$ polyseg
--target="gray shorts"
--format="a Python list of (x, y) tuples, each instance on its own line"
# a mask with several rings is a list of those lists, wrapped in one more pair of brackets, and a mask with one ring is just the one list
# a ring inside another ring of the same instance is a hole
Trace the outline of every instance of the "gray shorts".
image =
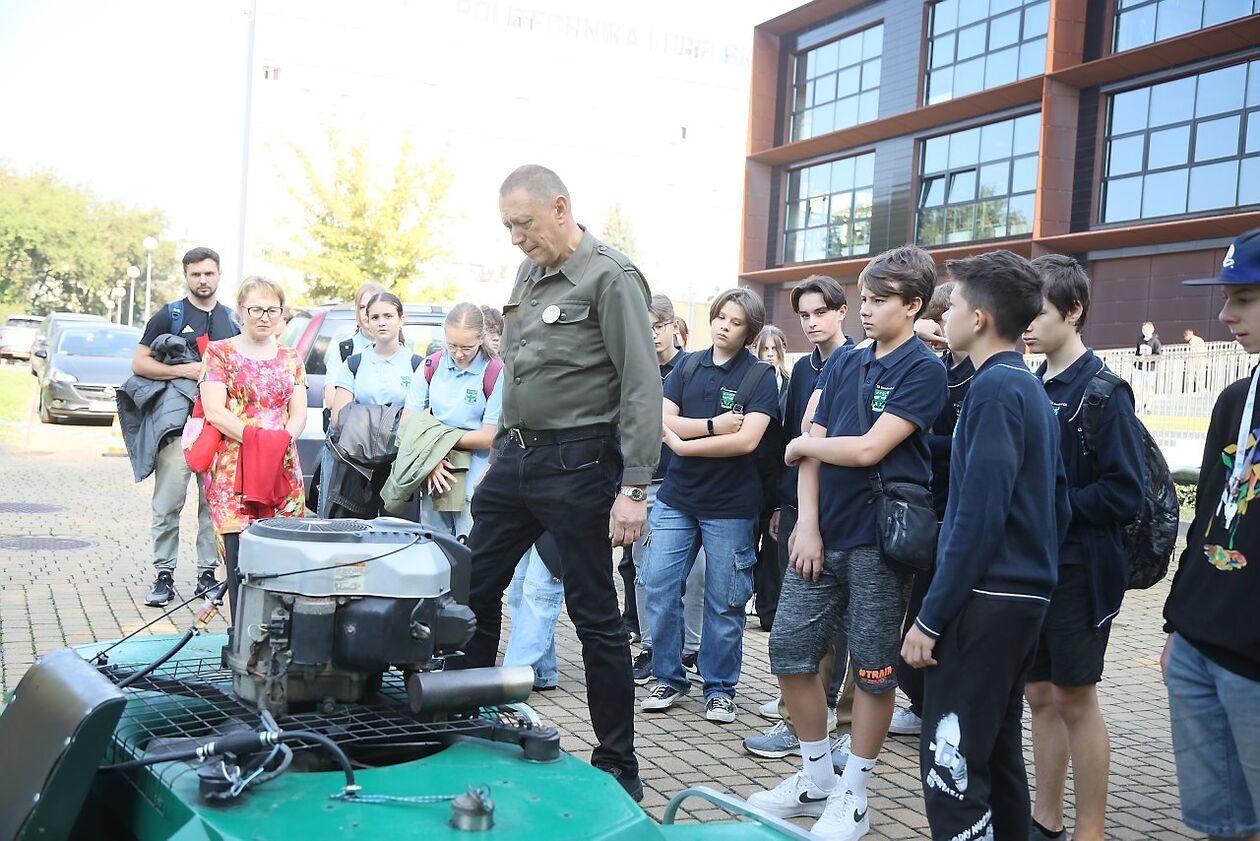
[(856, 686), (870, 694), (880, 694), (896, 689), (895, 667), (901, 646), (902, 628), (913, 576), (894, 572), (885, 564), (876, 546), (859, 546), (848, 550), (825, 550), (822, 574), (817, 582), (805, 582), (790, 565), (786, 572), (769, 643), (771, 670), (775, 675), (817, 674), (818, 664), (840, 631), (846, 632)]

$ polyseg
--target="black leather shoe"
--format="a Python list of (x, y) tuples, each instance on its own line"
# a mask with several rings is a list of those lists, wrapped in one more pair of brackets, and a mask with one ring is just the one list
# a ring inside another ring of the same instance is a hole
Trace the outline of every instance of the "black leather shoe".
[(644, 795), (644, 789), (640, 778), (637, 774), (632, 775), (618, 767), (610, 766), (594, 766), (614, 777), (623, 788), (636, 803), (641, 802)]

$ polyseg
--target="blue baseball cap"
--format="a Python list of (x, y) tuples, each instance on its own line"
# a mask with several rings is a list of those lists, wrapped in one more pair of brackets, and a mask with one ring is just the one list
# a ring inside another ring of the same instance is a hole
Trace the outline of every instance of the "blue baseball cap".
[(1183, 281), (1183, 285), (1192, 286), (1227, 285), (1260, 285), (1260, 229), (1254, 229), (1238, 236), (1230, 246), (1223, 260), (1220, 275), (1216, 278), (1197, 279)]

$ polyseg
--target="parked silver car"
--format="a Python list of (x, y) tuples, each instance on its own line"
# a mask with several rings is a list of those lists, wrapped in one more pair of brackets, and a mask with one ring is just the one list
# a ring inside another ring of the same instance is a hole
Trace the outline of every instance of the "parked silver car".
[[(107, 319), (99, 315), (68, 312), (52, 312), (41, 321), (31, 348), (31, 373), (38, 378), (42, 378), (50, 346), (55, 346), (58, 331), (69, 324), (77, 325), (82, 322), (99, 323), (103, 325), (109, 323)], [(45, 352), (42, 357), (38, 352), (42, 350)]]
[(30, 359), (32, 346), (43, 318), (32, 315), (13, 315), (6, 318), (0, 329), (0, 360)]
[(44, 362), (39, 380), (38, 412), (41, 422), (55, 423), (74, 418), (93, 419), (110, 423), (117, 410), (116, 392), (131, 375), (131, 360), (142, 333), (139, 329), (105, 323), (100, 325), (80, 324), (64, 327), (57, 331), (51, 353), (43, 349), (34, 350), (35, 355)]

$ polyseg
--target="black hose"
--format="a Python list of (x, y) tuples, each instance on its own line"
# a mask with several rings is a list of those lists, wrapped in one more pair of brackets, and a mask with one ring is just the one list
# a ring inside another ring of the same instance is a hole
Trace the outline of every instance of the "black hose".
[(130, 686), (162, 666), (185, 646), (194, 636), (195, 630), (190, 628), (180, 638), (174, 645), (159, 658), (138, 671), (133, 673), (116, 685), (121, 689)]
[(313, 731), (305, 730), (297, 731), (282, 731), (278, 737), (281, 742), (306, 740), (314, 742), (323, 746), (331, 752), (338, 762), (346, 778), (346, 787), (350, 788), (355, 786), (354, 772), (349, 758), (336, 742), (324, 735)]

